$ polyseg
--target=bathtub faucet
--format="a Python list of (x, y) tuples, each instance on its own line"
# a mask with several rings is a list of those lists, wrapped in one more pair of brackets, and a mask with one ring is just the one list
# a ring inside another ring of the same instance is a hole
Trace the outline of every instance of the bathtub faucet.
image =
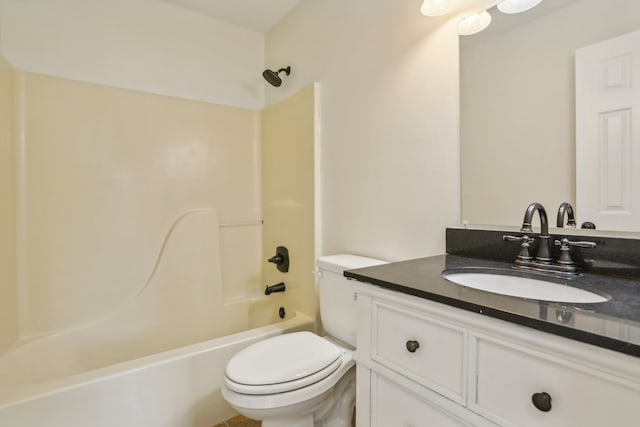
[(271, 293), (278, 292), (283, 292), (286, 290), (284, 282), (281, 282), (274, 285), (268, 286), (266, 286), (265, 291), (265, 295), (270, 295)]

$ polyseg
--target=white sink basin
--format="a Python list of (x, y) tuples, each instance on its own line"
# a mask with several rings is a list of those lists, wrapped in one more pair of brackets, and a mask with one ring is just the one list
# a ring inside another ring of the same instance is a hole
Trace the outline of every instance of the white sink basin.
[(565, 285), (542, 280), (503, 274), (472, 272), (445, 272), (442, 277), (450, 281), (463, 286), (498, 294), (545, 301), (576, 303), (593, 303), (606, 302), (608, 298), (585, 290)]

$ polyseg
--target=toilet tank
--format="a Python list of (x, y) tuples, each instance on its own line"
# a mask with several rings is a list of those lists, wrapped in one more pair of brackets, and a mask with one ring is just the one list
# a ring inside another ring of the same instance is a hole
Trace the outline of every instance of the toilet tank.
[(386, 261), (349, 254), (340, 254), (318, 257), (317, 262), (320, 314), (323, 327), (327, 334), (355, 347), (356, 343), (356, 305), (354, 296), (353, 281), (343, 277), (344, 270), (362, 268), (386, 263)]

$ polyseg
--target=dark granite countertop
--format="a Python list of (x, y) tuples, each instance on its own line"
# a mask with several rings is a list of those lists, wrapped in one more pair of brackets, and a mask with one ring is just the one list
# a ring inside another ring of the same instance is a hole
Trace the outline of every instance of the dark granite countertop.
[[(607, 302), (584, 304), (549, 302), (501, 295), (458, 285), (443, 278), (441, 273), (445, 270), (455, 268), (487, 268), (512, 270), (511, 263), (454, 255), (440, 255), (431, 257), (392, 263), (377, 266), (345, 271), (344, 276), (406, 294), (412, 295), (492, 317), (634, 356), (640, 357), (640, 281), (629, 278), (586, 273), (580, 277), (568, 280), (548, 277), (543, 279), (576, 287), (610, 297)], [(536, 273), (516, 273), (534, 278), (541, 278)]]

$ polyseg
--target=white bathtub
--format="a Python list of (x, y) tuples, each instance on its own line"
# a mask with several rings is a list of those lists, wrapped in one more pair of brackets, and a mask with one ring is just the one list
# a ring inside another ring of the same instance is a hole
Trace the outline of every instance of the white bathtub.
[[(58, 377), (42, 382), (27, 383), (5, 388), (0, 405), (0, 427), (211, 427), (220, 421), (235, 414), (222, 398), (220, 391), (225, 366), (230, 357), (248, 345), (268, 337), (298, 330), (313, 330), (314, 320), (303, 313), (297, 313), (292, 317), (270, 325), (166, 351), (65, 377)], [(42, 358), (57, 357), (51, 354), (38, 354)]]

